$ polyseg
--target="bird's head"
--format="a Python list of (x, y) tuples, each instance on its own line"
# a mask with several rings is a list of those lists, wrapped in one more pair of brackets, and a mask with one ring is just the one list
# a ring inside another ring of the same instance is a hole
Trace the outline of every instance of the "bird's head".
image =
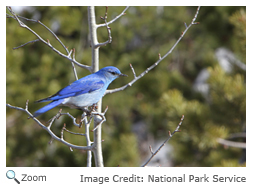
[(110, 80), (113, 80), (121, 76), (127, 76), (126, 74), (122, 74), (118, 68), (111, 66), (107, 66), (109, 67), (105, 67), (98, 71), (98, 72), (103, 74), (105, 76)]

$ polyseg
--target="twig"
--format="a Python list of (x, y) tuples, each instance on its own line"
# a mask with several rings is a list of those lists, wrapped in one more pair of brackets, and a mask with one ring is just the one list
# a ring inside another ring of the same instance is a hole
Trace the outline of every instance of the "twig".
[(138, 78), (137, 77), (134, 69), (131, 63), (130, 66), (134, 76), (134, 79)]
[(109, 24), (113, 23), (114, 22), (122, 16), (125, 15), (125, 11), (129, 8), (128, 6), (125, 8), (123, 12), (114, 19), (109, 22), (107, 22), (107, 14), (108, 8), (106, 5), (106, 9), (104, 17), (101, 17), (102, 20), (104, 20), (105, 24), (97, 24), (96, 27), (97, 28), (106, 26), (108, 34), (108, 40), (102, 43), (97, 43), (94, 45), (96, 49), (97, 48), (103, 46), (105, 46), (110, 43), (112, 42), (111, 29), (109, 26)]
[(92, 112), (92, 115), (97, 115), (101, 117), (101, 121), (96, 125), (92, 131), (95, 131), (102, 123), (106, 121), (105, 114), (107, 112), (108, 108), (108, 106), (107, 106), (103, 113), (96, 112)]
[(126, 12), (129, 7), (128, 5), (123, 11), (122, 13), (117, 16), (112, 20), (104, 24), (99, 24), (98, 23), (97, 28), (101, 27), (105, 27), (108, 23), (108, 25), (113, 23), (114, 22), (122, 16), (126, 14), (125, 12)]
[(82, 133), (77, 133), (70, 131), (67, 129), (66, 130), (66, 125), (65, 127), (64, 125), (63, 130), (71, 134), (83, 136), (87, 135)]
[(55, 135), (50, 129), (51, 126), (55, 120), (56, 118), (57, 120), (57, 115), (53, 117), (53, 118), (48, 126), (43, 125), (37, 118), (33, 117), (33, 116), (28, 110), (28, 99), (26, 103), (26, 107), (25, 109), (20, 107), (13, 106), (9, 104), (6, 104), (7, 107), (18, 110), (22, 111), (29, 115), (29, 117), (33, 119), (36, 123), (49, 133), (51, 137), (50, 144), (52, 141), (52, 139), (54, 139), (68, 146), (69, 147), (76, 149), (89, 151), (94, 149), (93, 145), (91, 146), (80, 146), (72, 144)]
[(65, 122), (64, 125), (61, 131), (61, 140), (65, 140), (63, 138), (63, 133), (66, 126)]
[(52, 136), (50, 140), (50, 141), (47, 143), (52, 144), (53, 140), (54, 140)]
[(110, 43), (112, 42), (111, 29), (108, 25), (107, 20), (106, 22), (107, 16), (107, 12), (108, 8), (106, 5), (106, 9), (104, 17), (101, 17), (102, 20), (104, 20), (107, 30), (108, 34), (108, 40), (105, 42), (101, 43), (97, 43), (95, 46), (96, 48), (101, 46), (105, 46)]
[(14, 47), (13, 50), (17, 49), (26, 45), (30, 43), (32, 43), (40, 41), (39, 39), (35, 39), (37, 40), (33, 40), (23, 44), (17, 47)]
[(175, 130), (171, 135), (171, 132), (170, 131), (168, 132), (169, 134), (167, 138), (159, 147), (155, 152), (153, 152), (151, 146), (149, 146), (150, 151), (152, 155), (151, 156), (142, 166), (143, 167), (145, 167), (151, 160), (161, 149), (173, 136), (176, 132), (180, 132), (180, 131), (179, 129), (184, 119), (184, 115), (182, 115), (182, 117), (178, 125)]
[(188, 27), (185, 21), (184, 23), (185, 27), (187, 28)]
[(228, 147), (232, 147), (246, 149), (246, 143), (242, 142), (231, 141), (220, 138), (219, 139), (218, 137), (217, 142), (223, 145)]
[[(197, 10), (194, 17), (193, 17), (192, 21), (181, 34), (177, 41), (176, 42), (171, 48), (163, 57), (159, 56), (159, 59), (152, 65), (148, 68), (142, 73), (139, 76), (135, 77), (134, 75), (134, 79), (130, 82), (127, 84), (119, 88), (114, 89), (110, 90), (107, 90), (104, 95), (111, 93), (115, 93), (116, 92), (121, 91), (132, 85), (134, 83), (141, 78), (151, 70), (154, 68), (164, 59), (170, 54), (171, 54), (173, 50), (174, 50), (177, 45), (181, 40), (185, 34), (189, 29), (192, 25), (198, 24), (198, 22), (195, 22), (196, 19), (200, 9), (200, 5), (197, 9)], [(131, 67), (132, 69), (132, 66)], [(133, 69), (132, 70), (133, 72)]]
[(149, 145), (149, 148), (152, 155), (155, 153), (153, 151), (151, 145)]
[(65, 113), (61, 113), (59, 117), (63, 115), (66, 115), (70, 117), (71, 119), (72, 117), (73, 123), (74, 125), (78, 127), (79, 127), (79, 123), (76, 122), (76, 118), (72, 116), (69, 112)]

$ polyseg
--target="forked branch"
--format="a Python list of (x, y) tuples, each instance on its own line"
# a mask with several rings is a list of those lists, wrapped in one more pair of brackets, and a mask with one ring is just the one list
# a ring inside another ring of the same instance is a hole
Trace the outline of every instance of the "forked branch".
[(161, 149), (173, 136), (176, 132), (180, 132), (180, 130), (179, 129), (184, 119), (184, 115), (182, 115), (182, 117), (178, 125), (172, 134), (171, 133), (169, 130), (168, 134), (169, 134), (167, 138), (159, 147), (154, 153), (151, 146), (149, 146), (149, 148), (151, 153), (151, 157), (141, 166), (143, 167), (147, 166), (147, 165), (152, 159)]

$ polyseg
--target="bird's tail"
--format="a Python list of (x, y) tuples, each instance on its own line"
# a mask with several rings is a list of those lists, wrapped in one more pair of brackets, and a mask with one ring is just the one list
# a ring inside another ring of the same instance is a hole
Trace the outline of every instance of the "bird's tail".
[(61, 104), (64, 100), (62, 99), (58, 99), (60, 100), (53, 101), (47, 105), (36, 111), (33, 116), (36, 117), (39, 115), (48, 111)]
[(50, 96), (50, 97), (45, 98), (35, 101), (35, 103), (43, 102), (52, 101), (52, 99), (49, 99), (54, 96)]

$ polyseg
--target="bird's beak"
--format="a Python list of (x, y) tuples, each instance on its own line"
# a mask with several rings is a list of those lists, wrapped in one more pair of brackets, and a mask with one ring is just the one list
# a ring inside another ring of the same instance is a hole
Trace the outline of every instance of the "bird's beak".
[(123, 76), (127, 77), (129, 75), (124, 74), (120, 73), (122, 74), (119, 74), (119, 76)]

